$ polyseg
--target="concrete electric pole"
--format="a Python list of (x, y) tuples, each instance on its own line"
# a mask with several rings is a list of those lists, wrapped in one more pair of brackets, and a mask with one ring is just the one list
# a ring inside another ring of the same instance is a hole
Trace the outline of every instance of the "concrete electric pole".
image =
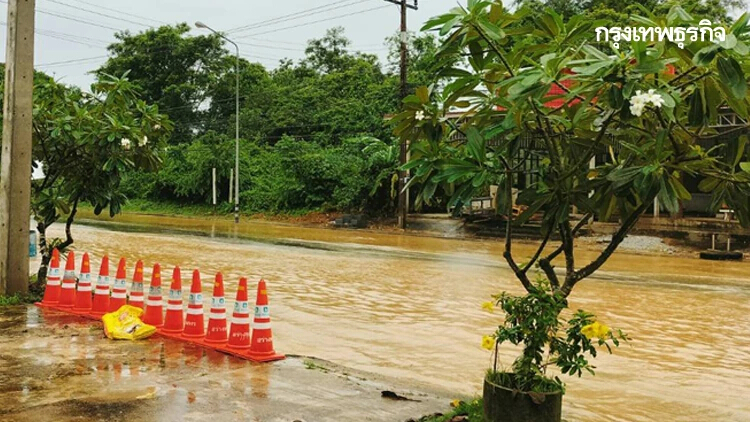
[(2, 151), (0, 156), (0, 294), (26, 293), (28, 291), (31, 183), (32, 143), (32, 108), (35, 0), (8, 0), (7, 33)]
[[(405, 0), (385, 0), (388, 2), (398, 5), (400, 9), (400, 96), (402, 100), (408, 95), (407, 72), (407, 61), (408, 57), (407, 50), (408, 35), (407, 30), (407, 9), (418, 10), (418, 0), (412, 0), (412, 5)], [(408, 196), (404, 188), (408, 180), (408, 172), (399, 169), (399, 175), (398, 188), (399, 192), (398, 207), (398, 224), (401, 229), (406, 229), (408, 209)], [(400, 146), (399, 165), (405, 165), (407, 158), (407, 145), (405, 141), (402, 141)]]

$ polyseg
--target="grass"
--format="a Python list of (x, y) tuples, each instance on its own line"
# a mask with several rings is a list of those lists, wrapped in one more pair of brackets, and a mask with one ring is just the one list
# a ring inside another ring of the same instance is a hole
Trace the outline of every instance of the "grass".
[(29, 280), (29, 292), (25, 294), (16, 294), (8, 296), (4, 296), (0, 295), (0, 307), (10, 306), (14, 306), (33, 303), (41, 300), (44, 292), (44, 286), (38, 285), (36, 275), (32, 275)]
[[(204, 204), (186, 204), (168, 201), (154, 201), (143, 199), (131, 199), (122, 207), (123, 213), (136, 214), (175, 215), (186, 216), (213, 217), (222, 217), (229, 218), (233, 217), (233, 205), (226, 203), (219, 204), (215, 209), (212, 205)], [(277, 219), (291, 219), (305, 216), (309, 214), (321, 213), (317, 210), (292, 210), (292, 211), (276, 213), (269, 213), (241, 212), (241, 216), (264, 219), (266, 218)], [(88, 204), (80, 204), (79, 209), (93, 212), (93, 207)], [(106, 210), (101, 213), (105, 214), (109, 211)]]
[(485, 421), (483, 413), (483, 403), (481, 397), (467, 402), (463, 401), (454, 401), (452, 404), (453, 408), (451, 412), (443, 415), (429, 415), (421, 418), (416, 422), (448, 422), (457, 417), (458, 416), (466, 416), (468, 421), (473, 422), (483, 422)]

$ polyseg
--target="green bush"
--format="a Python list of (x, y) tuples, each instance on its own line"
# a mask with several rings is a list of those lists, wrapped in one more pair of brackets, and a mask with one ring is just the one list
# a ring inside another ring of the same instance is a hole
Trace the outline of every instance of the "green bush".
[[(279, 212), (384, 210), (392, 206), (390, 199), (391, 183), (388, 179), (395, 169), (397, 157), (381, 154), (366, 147), (377, 142), (386, 148), (393, 147), (369, 137), (350, 139), (337, 146), (324, 145), (314, 142), (285, 137), (274, 145), (260, 145), (251, 141), (241, 140), (240, 157), (240, 201), (244, 212)], [(129, 173), (123, 182), (124, 193), (130, 198), (157, 201), (176, 201), (195, 204), (211, 204), (211, 172), (213, 167), (217, 168), (217, 194), (221, 205), (228, 200), (230, 171), (234, 166), (235, 140), (210, 131), (190, 144), (170, 146), (164, 155), (162, 167), (158, 173)]]

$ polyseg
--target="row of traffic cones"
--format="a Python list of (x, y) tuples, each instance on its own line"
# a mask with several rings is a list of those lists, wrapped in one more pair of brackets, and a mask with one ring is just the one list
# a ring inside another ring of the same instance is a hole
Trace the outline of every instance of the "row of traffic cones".
[(180, 267), (175, 267), (164, 313), (161, 283), (161, 269), (158, 263), (154, 265), (148, 294), (144, 300), (143, 277), (143, 263), (139, 260), (136, 264), (129, 297), (127, 291), (125, 258), (121, 258), (111, 292), (109, 278), (109, 261), (107, 255), (103, 257), (98, 279), (95, 288), (91, 283), (90, 265), (88, 253), (84, 253), (77, 283), (75, 273), (75, 252), (69, 252), (61, 283), (60, 274), (60, 259), (58, 249), (53, 249), (44, 297), (37, 305), (100, 320), (105, 313), (116, 311), (126, 304), (144, 309), (143, 322), (157, 327), (157, 332), (164, 336), (195, 343), (254, 361), (266, 362), (285, 358), (274, 351), (266, 284), (264, 280), (259, 281), (252, 331), (249, 311), (247, 278), (241, 278), (239, 284), (230, 326), (228, 331), (225, 304), (223, 277), (221, 273), (216, 273), (207, 328), (204, 326), (202, 284), (199, 270), (193, 271), (187, 311), (183, 314), (182, 284)]

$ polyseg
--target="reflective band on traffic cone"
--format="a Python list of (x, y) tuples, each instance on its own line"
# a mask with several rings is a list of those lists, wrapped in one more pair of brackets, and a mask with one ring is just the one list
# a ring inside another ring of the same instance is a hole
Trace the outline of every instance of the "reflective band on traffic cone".
[(42, 302), (37, 303), (38, 306), (45, 307), (55, 306), (59, 303), (59, 299), (61, 291), (60, 282), (60, 264), (59, 251), (55, 248), (53, 248), (49, 269), (47, 275), (47, 281)]
[(117, 311), (120, 307), (125, 305), (127, 300), (126, 273), (126, 260), (122, 256), (119, 262), (110, 300), (109, 312)]
[(136, 264), (131, 285), (131, 289), (129, 297), (128, 304), (143, 309), (144, 305), (143, 303), (144, 299), (143, 288), (143, 262), (139, 259)]
[(243, 277), (240, 280), (237, 292), (229, 335), (228, 346), (235, 349), (245, 349), (250, 347), (250, 325), (249, 308), (247, 296), (247, 279)]
[(92, 307), (92, 291), (89, 256), (88, 253), (84, 253), (82, 260), (78, 283), (75, 303), (73, 308), (73, 312), (78, 313), (89, 313)]
[(213, 290), (213, 294), (206, 336), (204, 340), (207, 343), (225, 343), (227, 340), (227, 332), (226, 315), (223, 280), (223, 274), (217, 273), (215, 277), (215, 281)]
[(185, 318), (185, 328), (184, 326), (183, 336), (192, 338), (201, 337), (204, 335), (204, 327), (203, 304), (202, 290), (200, 274), (199, 270), (193, 270), (192, 282), (188, 301), (187, 314)]
[(91, 312), (91, 316), (100, 317), (109, 311), (110, 290), (109, 277), (109, 264), (108, 257), (106, 254), (102, 259), (100, 270), (94, 294), (93, 302)]
[(173, 273), (172, 282), (170, 288), (165, 319), (161, 332), (173, 334), (182, 332), (184, 327), (181, 282), (181, 275), (179, 266), (175, 266)]
[(60, 308), (72, 308), (75, 303), (76, 276), (75, 275), (75, 256), (73, 251), (70, 251), (67, 258), (65, 271), (63, 277), (58, 306)]
[(157, 327), (163, 326), (163, 307), (161, 285), (160, 265), (156, 263), (153, 268), (152, 277), (147, 300), (145, 306), (144, 316), (141, 320), (145, 323)]
[(270, 315), (270, 310), (267, 292), (266, 283), (264, 280), (260, 280), (258, 285), (257, 298), (254, 313), (254, 318), (250, 351), (246, 354), (251, 360), (260, 361), (269, 361), (283, 359), (284, 355), (278, 354), (274, 351)]

